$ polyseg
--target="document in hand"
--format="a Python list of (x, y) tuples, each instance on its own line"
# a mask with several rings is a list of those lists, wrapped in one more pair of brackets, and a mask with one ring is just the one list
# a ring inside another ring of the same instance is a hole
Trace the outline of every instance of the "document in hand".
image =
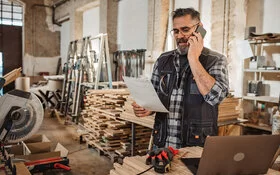
[(169, 112), (162, 103), (159, 98), (150, 80), (140, 78), (136, 78), (128, 77), (123, 76), (124, 81), (128, 88), (130, 92), (130, 93), (137, 104), (148, 110), (154, 111), (157, 112)]

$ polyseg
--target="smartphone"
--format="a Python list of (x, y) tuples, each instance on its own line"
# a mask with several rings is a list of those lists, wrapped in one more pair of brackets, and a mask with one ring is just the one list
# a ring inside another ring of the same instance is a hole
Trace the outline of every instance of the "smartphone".
[(195, 31), (195, 32), (199, 32), (201, 35), (203, 39), (204, 37), (205, 36), (207, 31), (201, 26), (198, 26)]

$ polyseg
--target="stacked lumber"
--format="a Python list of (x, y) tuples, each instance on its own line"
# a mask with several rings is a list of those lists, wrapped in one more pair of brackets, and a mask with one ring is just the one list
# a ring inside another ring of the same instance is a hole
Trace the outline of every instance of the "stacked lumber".
[(238, 98), (225, 98), (219, 106), (219, 108), (218, 121), (222, 121), (229, 120), (237, 119), (239, 117), (240, 111), (240, 99)]
[[(138, 155), (143, 155), (147, 153), (151, 134), (152, 130), (148, 128), (140, 125), (136, 125), (135, 128), (135, 138), (134, 153), (136, 153)], [(124, 156), (130, 155), (131, 151), (131, 131), (130, 127), (127, 131), (127, 129), (122, 129), (121, 131), (125, 133), (128, 133), (129, 138), (120, 140), (121, 148), (114, 151), (119, 155)]]
[[(119, 155), (124, 156), (131, 154), (131, 122), (120, 118), (123, 112), (125, 112), (124, 104), (127, 104), (127, 100), (129, 93), (126, 89), (110, 89), (108, 90), (88, 90), (86, 94), (84, 109), (81, 113), (84, 122), (84, 126), (89, 133), (84, 139), (89, 145), (94, 147), (106, 153), (115, 153)], [(135, 125), (135, 140), (134, 153), (143, 154), (143, 152), (146, 153), (148, 146), (151, 134), (151, 129), (140, 125)], [(137, 118), (136, 116), (133, 117)]]
[(115, 81), (113, 82), (112, 83), (113, 89), (122, 89), (127, 88), (126, 84), (122, 81)]
[[(110, 171), (110, 175), (126, 175), (137, 174), (146, 170), (151, 166), (145, 164), (146, 156), (135, 156), (133, 157), (125, 157), (122, 165), (118, 164), (119, 163), (114, 163), (114, 167), (115, 168)], [(201, 157), (202, 151), (203, 149), (200, 147), (186, 147), (180, 149), (178, 154), (174, 157), (171, 163), (171, 171), (165, 174), (178, 175), (191, 175), (192, 173), (180, 160), (181, 157), (185, 155), (190, 158)], [(154, 169), (152, 169), (146, 172), (145, 173), (145, 174), (150, 175), (155, 175), (159, 174), (155, 172)]]

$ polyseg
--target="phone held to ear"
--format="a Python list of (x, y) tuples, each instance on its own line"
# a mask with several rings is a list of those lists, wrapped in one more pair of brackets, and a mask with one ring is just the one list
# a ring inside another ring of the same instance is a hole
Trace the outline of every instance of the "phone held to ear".
[(195, 32), (199, 32), (201, 35), (203, 39), (204, 37), (205, 36), (207, 31), (201, 26), (198, 26), (195, 31)]

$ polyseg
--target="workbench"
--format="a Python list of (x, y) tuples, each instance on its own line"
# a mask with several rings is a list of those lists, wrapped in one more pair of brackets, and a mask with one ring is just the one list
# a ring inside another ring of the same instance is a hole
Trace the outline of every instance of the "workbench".
[[(135, 124), (143, 125), (144, 126), (153, 129), (154, 119), (155, 118), (151, 116), (140, 118), (142, 117), (124, 117), (126, 116), (121, 114), (120, 119), (131, 122), (131, 133), (132, 137), (131, 144), (132, 150), (131, 148), (131, 153), (132, 157), (134, 154), (133, 150), (135, 143)], [(239, 118), (235, 120), (223, 121), (219, 121), (218, 123), (218, 127), (223, 127), (229, 125), (234, 125), (245, 122), (248, 120), (241, 119)], [(145, 120), (143, 119), (148, 120), (142, 123), (141, 124), (141, 120)], [(125, 115), (128, 116), (128, 115), (129, 114)], [(150, 122), (147, 122), (148, 121)]]
[[(114, 163), (114, 167), (115, 168), (110, 171), (110, 175), (135, 175), (148, 169), (151, 166), (145, 164), (146, 156), (136, 156), (132, 157), (128, 157), (124, 158), (123, 163), (123, 165), (117, 164), (119, 163)], [(176, 155), (173, 159), (171, 166), (171, 171), (165, 174), (172, 175), (192, 175), (192, 173), (180, 160), (181, 157), (185, 157), (194, 158), (201, 157), (202, 154), (203, 148), (199, 147), (186, 147), (179, 150), (179, 154)], [(269, 169), (267, 175), (280, 175), (280, 171)], [(155, 175), (159, 174), (155, 172), (154, 169), (152, 169), (144, 173), (146, 175)]]

